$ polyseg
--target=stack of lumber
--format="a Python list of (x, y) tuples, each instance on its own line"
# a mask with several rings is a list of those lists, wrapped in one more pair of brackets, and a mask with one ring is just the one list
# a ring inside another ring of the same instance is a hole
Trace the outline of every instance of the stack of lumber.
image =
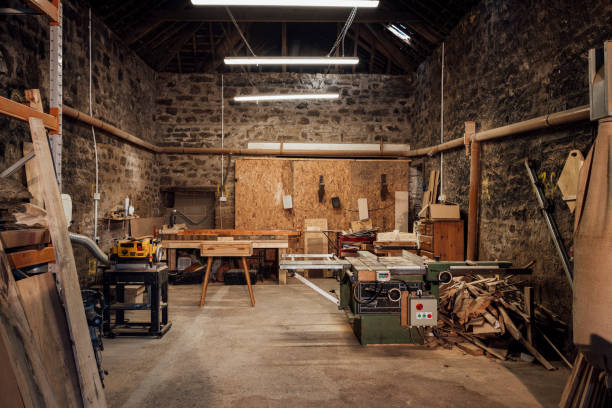
[(28, 202), (31, 198), (31, 194), (27, 190), (22, 184), (12, 179), (4, 178), (0, 178), (0, 230), (7, 230), (22, 229), (36, 227), (47, 228), (46, 212), (41, 208)]
[(595, 367), (589, 363), (582, 353), (579, 353), (575, 361), (571, 372), (561, 397), (559, 408), (582, 407), (593, 407), (595, 408), (612, 406), (612, 389), (608, 387), (606, 381), (610, 381), (605, 372)]
[(401, 232), (396, 230), (391, 232), (378, 232), (376, 241), (373, 243), (375, 255), (384, 256), (402, 256), (402, 250), (417, 250), (417, 236), (413, 233)]
[(483, 354), (504, 360), (508, 358), (510, 348), (518, 351), (525, 350), (529, 354), (521, 353), (522, 359), (529, 359), (531, 355), (546, 368), (550, 370), (555, 369), (550, 363), (535, 347), (533, 331), (536, 327), (548, 345), (547, 352), (555, 351), (565, 362), (565, 358), (545, 333), (564, 333), (568, 326), (557, 316), (544, 307), (532, 304), (525, 296), (525, 292), (519, 288), (520, 282), (515, 282), (513, 276), (488, 278), (478, 275), (457, 277), (440, 288), (440, 321), (430, 341), (430, 346), (440, 345), (448, 347), (456, 346), (470, 354)]

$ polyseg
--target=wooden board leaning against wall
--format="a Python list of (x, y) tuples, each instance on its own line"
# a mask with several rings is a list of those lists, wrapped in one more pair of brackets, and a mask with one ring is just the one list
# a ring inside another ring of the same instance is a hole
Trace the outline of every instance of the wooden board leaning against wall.
[[(370, 216), (374, 226), (383, 231), (393, 230), (395, 222), (395, 191), (408, 191), (409, 175), (409, 160), (364, 160), (330, 159), (282, 159), (278, 158), (258, 159), (245, 158), (236, 160), (235, 224), (237, 229), (302, 229), (306, 218), (327, 218), (328, 228), (335, 230), (349, 230), (350, 222), (358, 219), (357, 204), (358, 198), (367, 198)], [(381, 199), (381, 174), (386, 174), (388, 194), (385, 200)], [(292, 195), (293, 207), (290, 211), (283, 209), (282, 195)], [(325, 194), (322, 202), (319, 202), (319, 176), (323, 176)], [(339, 197), (342, 206), (338, 209), (333, 209), (331, 201), (332, 197)]]

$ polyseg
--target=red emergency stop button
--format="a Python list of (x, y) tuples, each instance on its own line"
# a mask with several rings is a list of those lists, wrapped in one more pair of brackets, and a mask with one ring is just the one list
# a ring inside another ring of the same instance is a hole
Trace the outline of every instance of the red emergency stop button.
[(423, 304), (421, 303), (417, 303), (416, 305), (416, 309), (420, 311), (421, 310), (423, 309)]

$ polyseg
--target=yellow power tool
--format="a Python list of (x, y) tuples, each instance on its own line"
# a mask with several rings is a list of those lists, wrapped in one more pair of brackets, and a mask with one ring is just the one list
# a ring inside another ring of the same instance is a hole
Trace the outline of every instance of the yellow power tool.
[(110, 256), (111, 262), (115, 264), (120, 263), (148, 263), (151, 265), (160, 261), (161, 257), (162, 248), (160, 245), (160, 241), (150, 238), (140, 239), (126, 238), (119, 240), (115, 240), (114, 246), (112, 247)]

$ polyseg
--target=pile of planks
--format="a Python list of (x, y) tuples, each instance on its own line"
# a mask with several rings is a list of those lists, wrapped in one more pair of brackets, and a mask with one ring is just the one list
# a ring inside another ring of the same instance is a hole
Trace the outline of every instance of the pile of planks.
[(529, 354), (521, 353), (523, 359), (535, 359), (550, 371), (556, 368), (534, 347), (534, 330), (536, 326), (545, 327), (540, 333), (552, 349), (566, 361), (565, 357), (544, 333), (552, 330), (563, 334), (567, 329), (567, 325), (556, 315), (549, 310), (532, 302), (529, 290), (521, 290), (514, 276), (500, 277), (485, 277), (481, 275), (459, 276), (440, 288), (440, 319), (438, 327), (434, 331), (435, 336), (430, 339), (430, 346), (442, 345), (448, 347), (455, 346), (470, 354), (477, 355), (485, 354), (503, 360), (509, 359), (509, 350), (517, 341), (522, 346), (515, 349), (525, 349)]
[(607, 378), (606, 373), (590, 364), (582, 353), (579, 353), (574, 363), (573, 368), (563, 391), (559, 405), (560, 408), (581, 407), (608, 407), (612, 406), (612, 389), (609, 389), (606, 383)]

